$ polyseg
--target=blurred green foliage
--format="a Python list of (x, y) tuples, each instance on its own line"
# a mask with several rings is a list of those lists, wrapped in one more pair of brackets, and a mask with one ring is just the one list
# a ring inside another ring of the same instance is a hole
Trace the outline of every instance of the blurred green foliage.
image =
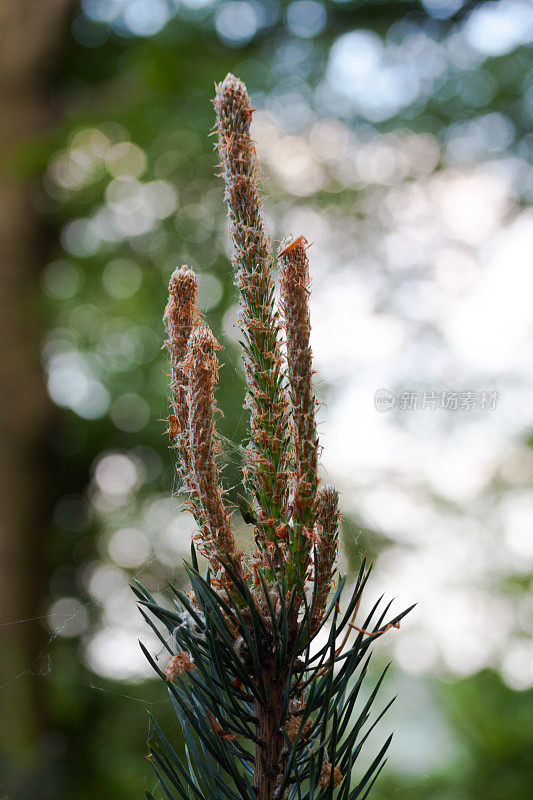
[(408, 797), (412, 800), (424, 800), (428, 798), (443, 800), (467, 800), (484, 797), (488, 800), (514, 800), (531, 796), (533, 789), (533, 778), (530, 756), (533, 744), (533, 729), (531, 725), (531, 707), (533, 700), (533, 691), (517, 692), (506, 687), (498, 673), (485, 670), (465, 680), (438, 684), (437, 702), (450, 727), (450, 733), (461, 746), (461, 752), (447, 767), (429, 775), (401, 779), (398, 775), (388, 773), (377, 788), (376, 800), (393, 796)]
[[(260, 105), (286, 114), (289, 131), (300, 124), (290, 114), (333, 115), (335, 110), (314, 91), (323, 79), (331, 47), (343, 33), (361, 29), (377, 32), (394, 48), (414, 33), (453, 52), (453, 35), (477, 3), (437, 3), (397, 2), (323, 2), (326, 22), (312, 35), (295, 35), (284, 4), (259, 0), (252, 5), (264, 21), (247, 40), (231, 40), (221, 34), (221, 4), (165, 4), (170, 21), (151, 35), (135, 35), (120, 16), (105, 15), (102, 3), (88, 1), (78, 13), (53, 98), (62, 120), (46, 143), (36, 142), (28, 162), (45, 175), (33, 191), (36, 205), (59, 234), (57, 249), (42, 278), (44, 312), (49, 325), (42, 349), (51, 395), (58, 407), (50, 444), (50, 468), (57, 496), (48, 534), (49, 605), (64, 597), (78, 601), (73, 629), (58, 615), (41, 674), (54, 730), (44, 752), (54, 769), (47, 798), (139, 798), (149, 774), (145, 764), (146, 705), (157, 717), (166, 715), (166, 701), (158, 684), (144, 679), (135, 656), (129, 669), (112, 637), (120, 623), (137, 613), (125, 583), (135, 573), (149, 589), (163, 593), (166, 579), (180, 580), (179, 563), (187, 548), (188, 530), (168, 528), (174, 511), (167, 498), (173, 470), (164, 434), (167, 384), (161, 321), (168, 277), (176, 264), (187, 263), (200, 271), (200, 304), (224, 350), (218, 398), (230, 497), (239, 487), (240, 443), (245, 433), (242, 372), (236, 343), (234, 297), (220, 187), (214, 175), (216, 160), (211, 141), (213, 84), (231, 70), (244, 80)], [(531, 747), (531, 694), (508, 690), (494, 673), (485, 672), (462, 681), (438, 685), (440, 710), (462, 746), (462, 759), (433, 775), (407, 776), (388, 771), (374, 796), (439, 800), (515, 800), (532, 796)], [(513, 132), (506, 146), (510, 155), (529, 156), (533, 143), (530, 133), (533, 69), (528, 52), (518, 45), (459, 66), (460, 50), (437, 80), (427, 78), (441, 51), (413, 53), (428, 87), (383, 119), (365, 119), (353, 105), (338, 103), (338, 118), (364, 132), (406, 130), (434, 135), (442, 145), (461, 134), (460, 126), (481, 113), (504, 116)], [(292, 202), (348, 212), (360, 190), (331, 177), (331, 184), (302, 199), (298, 190), (286, 201), (287, 189), (273, 177), (266, 187), (273, 226)], [(109, 581), (121, 590), (113, 605), (101, 599)], [(122, 530), (136, 530), (137, 550), (125, 549)], [(98, 644), (98, 631), (111, 630), (110, 638)], [(41, 796), (37, 787), (28, 786), (27, 798)], [(369, 537), (368, 546), (375, 549), (377, 537)]]

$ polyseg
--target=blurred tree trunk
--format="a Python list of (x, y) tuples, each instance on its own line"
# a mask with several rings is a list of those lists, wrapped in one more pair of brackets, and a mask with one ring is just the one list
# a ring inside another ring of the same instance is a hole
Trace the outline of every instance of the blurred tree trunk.
[(21, 179), (11, 167), (14, 148), (27, 137), (37, 135), (49, 124), (52, 114), (49, 88), (67, 30), (67, 24), (75, 4), (72, 0), (0, 0), (0, 105), (2, 112), (0, 127), (0, 548), (0, 721), (0, 795), (12, 791), (24, 773), (27, 779), (37, 768), (39, 738), (45, 726), (40, 704), (36, 663), (40, 643), (38, 622), (22, 622), (41, 613), (39, 590), (43, 583), (42, 545), (46, 506), (45, 439), (48, 420), (48, 407), (39, 361), (40, 326), (37, 311), (38, 276), (46, 251), (43, 226), (29, 199), (29, 182)]

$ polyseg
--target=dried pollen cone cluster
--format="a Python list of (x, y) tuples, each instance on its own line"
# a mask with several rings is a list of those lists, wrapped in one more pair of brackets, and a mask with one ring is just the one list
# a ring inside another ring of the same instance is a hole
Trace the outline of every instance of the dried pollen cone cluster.
[(322, 768), (319, 783), (322, 788), (327, 788), (332, 783), (334, 787), (338, 786), (342, 780), (343, 776), (339, 767), (334, 767), (332, 771), (332, 766), (327, 760), (322, 764)]
[(180, 652), (171, 657), (164, 670), (164, 673), (167, 681), (171, 682), (185, 672), (189, 672), (194, 669), (194, 665), (190, 658), (189, 654), (185, 651), (180, 651)]

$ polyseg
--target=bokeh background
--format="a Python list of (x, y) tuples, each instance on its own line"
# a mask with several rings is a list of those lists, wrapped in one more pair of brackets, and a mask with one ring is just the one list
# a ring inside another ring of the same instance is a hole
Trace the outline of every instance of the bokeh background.
[[(182, 262), (199, 269), (201, 307), (224, 348), (218, 397), (227, 486), (238, 489), (245, 418), (228, 234), (211, 138), (213, 84), (232, 71), (246, 81), (256, 108), (253, 131), (264, 166), (265, 210), (274, 241), (287, 231), (312, 241), (312, 313), (324, 479), (340, 487), (344, 514), (341, 568), (352, 575), (366, 552), (376, 564), (366, 601), (395, 597), (395, 610), (419, 602), (404, 625), (380, 639), (375, 666), (394, 660), (381, 700), (400, 695), (379, 732), (396, 730), (387, 767), (374, 792), (375, 800), (523, 800), (533, 796), (533, 530), (532, 332), (533, 174), (533, 5), (527, 0), (291, 0), (13, 0), (0, 8), (1, 176), (0, 279), (0, 797), (11, 800), (133, 800), (155, 785), (146, 761), (147, 708), (179, 739), (161, 684), (153, 680), (138, 647), (139, 637), (158, 652), (137, 611), (128, 585), (134, 575), (164, 599), (167, 580), (184, 583), (181, 561), (188, 553), (191, 521), (178, 511), (173, 462), (163, 431), (167, 408), (162, 316), (169, 273)], [(391, 407), (375, 407), (378, 389)]]

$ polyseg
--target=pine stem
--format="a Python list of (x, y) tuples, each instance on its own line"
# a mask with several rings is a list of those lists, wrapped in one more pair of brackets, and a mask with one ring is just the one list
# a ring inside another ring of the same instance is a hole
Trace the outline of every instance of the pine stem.
[(274, 793), (283, 771), (281, 756), (284, 744), (284, 739), (281, 727), (281, 716), (286, 678), (284, 674), (276, 678), (274, 668), (270, 667), (263, 671), (263, 679), (269, 704), (265, 707), (256, 700), (254, 712), (257, 720), (255, 731), (258, 741), (255, 746), (254, 773), (254, 789), (256, 800), (272, 800)]

